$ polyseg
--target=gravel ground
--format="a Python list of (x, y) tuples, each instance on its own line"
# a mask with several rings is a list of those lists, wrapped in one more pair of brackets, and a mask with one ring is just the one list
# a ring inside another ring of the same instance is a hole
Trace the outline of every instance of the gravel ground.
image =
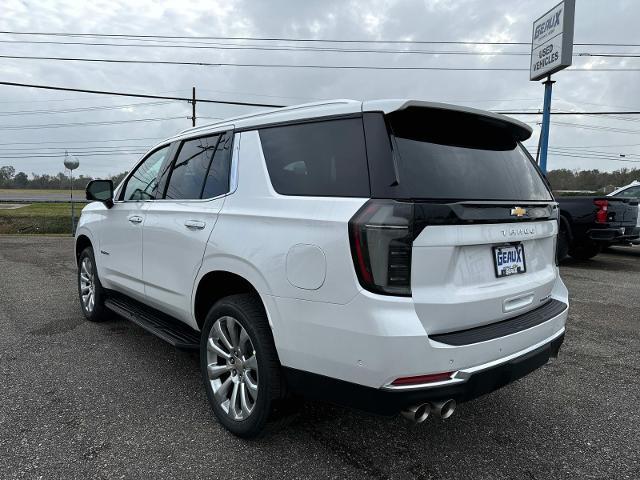
[(570, 262), (562, 267), (562, 275), (570, 290), (572, 302), (566, 339), (559, 359), (518, 382), (471, 403), (460, 405), (454, 416), (445, 421), (430, 419), (417, 427), (399, 418), (380, 418), (324, 404), (308, 403), (287, 427), (260, 441), (242, 441), (225, 432), (212, 418), (199, 377), (197, 355), (176, 350), (137, 327), (116, 317), (102, 325), (84, 322), (76, 295), (71, 238), (0, 237), (0, 478), (244, 478), (382, 478), (459, 479), (640, 478), (640, 417), (637, 406), (640, 402), (640, 249), (617, 248), (588, 262)]

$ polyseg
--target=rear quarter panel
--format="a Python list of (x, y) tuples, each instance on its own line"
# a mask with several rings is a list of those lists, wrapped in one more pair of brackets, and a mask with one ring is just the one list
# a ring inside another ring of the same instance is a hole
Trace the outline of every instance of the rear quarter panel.
[[(243, 276), (257, 289), (267, 307), (277, 345), (286, 339), (286, 326), (281, 324), (277, 304), (279, 299), (296, 299), (311, 302), (346, 304), (356, 296), (360, 289), (352, 263), (348, 233), (348, 221), (367, 200), (358, 198), (300, 197), (278, 195), (273, 188), (269, 179), (257, 130), (236, 134), (235, 142), (239, 142), (238, 183), (236, 191), (227, 197), (215, 228), (208, 242), (196, 284), (209, 271), (224, 270)], [(307, 262), (304, 255), (309, 255)]]

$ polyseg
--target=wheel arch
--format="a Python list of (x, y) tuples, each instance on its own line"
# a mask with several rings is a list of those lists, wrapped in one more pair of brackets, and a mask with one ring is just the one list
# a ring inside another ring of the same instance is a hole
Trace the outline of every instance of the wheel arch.
[(570, 243), (573, 241), (573, 234), (571, 226), (571, 221), (568, 214), (564, 213), (561, 213), (559, 217), (560, 227), (562, 230), (563, 228), (566, 233), (568, 238), (567, 238)]
[(267, 316), (270, 319), (269, 313), (264, 301), (258, 290), (250, 280), (239, 274), (226, 270), (212, 270), (203, 275), (196, 286), (193, 298), (193, 310), (196, 323), (199, 329), (202, 329), (207, 314), (212, 306), (219, 300), (230, 295), (246, 293), (255, 294), (260, 300)]
[(81, 234), (76, 237), (75, 244), (75, 259), (77, 264), (81, 253), (88, 247), (93, 247), (93, 243), (87, 234)]

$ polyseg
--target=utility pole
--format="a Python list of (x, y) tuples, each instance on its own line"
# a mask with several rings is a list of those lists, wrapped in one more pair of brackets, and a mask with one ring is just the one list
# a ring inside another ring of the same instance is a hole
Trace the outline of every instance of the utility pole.
[(192, 127), (196, 127), (196, 90), (195, 85), (192, 89), (192, 98), (191, 102), (192, 106), (192, 116), (190, 117), (192, 121)]

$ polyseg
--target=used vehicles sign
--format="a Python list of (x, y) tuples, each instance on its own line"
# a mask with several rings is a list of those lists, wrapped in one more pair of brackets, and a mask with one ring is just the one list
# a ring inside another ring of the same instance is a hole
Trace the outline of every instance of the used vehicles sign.
[(533, 23), (533, 29), (530, 71), (530, 79), (534, 81), (539, 80), (571, 65), (572, 61), (575, 0), (564, 0), (542, 16)]

